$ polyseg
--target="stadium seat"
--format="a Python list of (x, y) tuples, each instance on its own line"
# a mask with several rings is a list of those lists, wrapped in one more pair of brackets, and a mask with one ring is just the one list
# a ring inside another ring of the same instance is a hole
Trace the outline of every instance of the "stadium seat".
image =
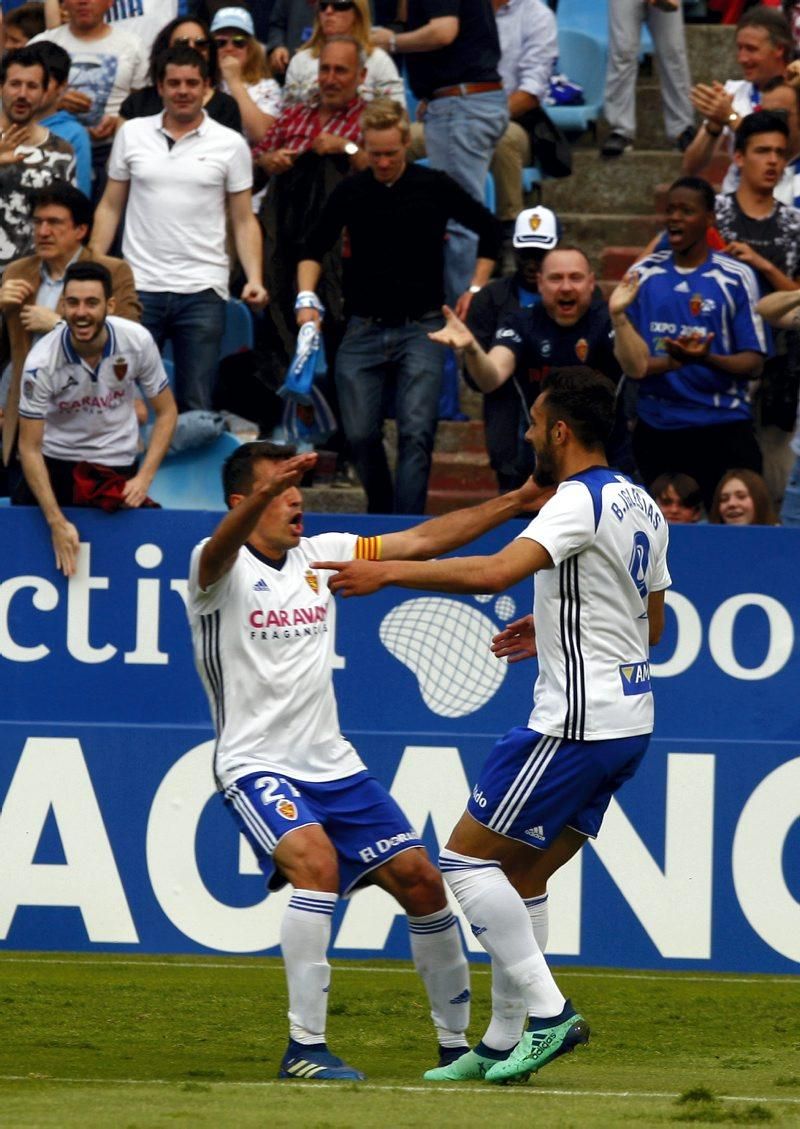
[(253, 348), (254, 338), (253, 318), (249, 308), (241, 299), (229, 298), (226, 305), (224, 330), (220, 346), (219, 356), (220, 360), (235, 353)]
[(564, 132), (581, 132), (594, 127), (602, 112), (608, 44), (583, 31), (559, 28), (559, 69), (583, 87), (585, 100), (583, 105), (569, 106), (546, 106), (547, 114)]
[(174, 455), (169, 455), (165, 458), (155, 476), (149, 494), (166, 509), (188, 509), (221, 511), (226, 508), (223, 500), (220, 473), (223, 462), (240, 444), (240, 439), (225, 431), (213, 443)]

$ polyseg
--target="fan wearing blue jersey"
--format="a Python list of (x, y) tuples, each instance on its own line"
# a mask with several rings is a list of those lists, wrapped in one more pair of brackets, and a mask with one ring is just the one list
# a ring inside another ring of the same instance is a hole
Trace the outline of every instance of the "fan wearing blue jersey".
[(413, 960), (426, 986), (439, 1043), (439, 1062), (445, 1064), (464, 1055), (469, 1014), (469, 974), (456, 919), (448, 905), (442, 879), (397, 803), (369, 773), (352, 745), (340, 733), (332, 676), (334, 603), (325, 574), (310, 565), (316, 557), (425, 558), (457, 548), (534, 504), (542, 493), (533, 483), (472, 508), (377, 538), (335, 532), (303, 538), (302, 495), (295, 484), (317, 459), (314, 454), (292, 457), (295, 449), (253, 442), (239, 447), (224, 464), (224, 489), (230, 510), (211, 537), (194, 548), (190, 567), (188, 609), (197, 666), (209, 699), (217, 735), (213, 769), (227, 806), (254, 850), (272, 890), (289, 882), (294, 889), (280, 929), (289, 993), (290, 1041), (279, 1072), (281, 1078), (317, 1081), (363, 1079), (363, 1074), (331, 1053), (325, 1042), (330, 969), (326, 956), (336, 901), (368, 883), (390, 892), (407, 914)]
[(718, 479), (732, 466), (761, 471), (762, 458), (755, 435), (747, 383), (760, 377), (768, 347), (763, 322), (753, 310), (759, 297), (758, 282), (750, 266), (709, 249), (705, 234), (714, 221), (715, 196), (708, 182), (690, 176), (674, 181), (667, 196), (666, 215), (670, 249), (656, 252), (642, 259), (608, 301), (615, 333), (615, 352), (625, 374), (640, 382), (633, 446), (636, 462), (647, 485), (661, 473), (681, 471), (697, 479), (706, 507), (710, 505)]
[[(647, 747), (654, 723), (648, 646), (658, 641), (663, 628), (664, 590), (671, 584), (666, 562), (667, 524), (653, 499), (624, 475), (609, 468), (603, 451), (614, 419), (614, 387), (606, 378), (582, 365), (550, 370), (532, 407), (528, 439), (536, 453), (536, 481), (559, 488), (525, 530), (497, 555), (422, 562), (316, 562), (316, 567), (336, 570), (330, 588), (344, 596), (369, 594), (388, 585), (454, 593), (495, 593), (535, 575), (534, 613), (496, 635), (491, 650), (511, 663), (538, 654), (539, 670), (529, 722), (501, 737), (484, 765), (464, 813), (440, 856), (440, 868), (478, 940), (492, 958), (492, 1020), (480, 1043), (453, 1063), (424, 1074), (431, 1082), (481, 1079), (496, 1083), (525, 1078), (556, 1057), (589, 1040), (589, 1026), (560, 992), (543, 955), (548, 930), (547, 881), (598, 831), (612, 794), (634, 773)], [(451, 347), (466, 347), (470, 335), (453, 327)]]

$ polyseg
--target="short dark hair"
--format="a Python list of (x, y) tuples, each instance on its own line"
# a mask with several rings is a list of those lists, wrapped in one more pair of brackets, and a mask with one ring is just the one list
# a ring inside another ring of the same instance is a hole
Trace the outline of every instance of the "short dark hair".
[(737, 25), (737, 32), (748, 27), (763, 29), (767, 34), (769, 39), (773, 46), (783, 48), (785, 63), (791, 61), (794, 49), (793, 37), (789, 23), (783, 13), (773, 8), (755, 6), (745, 12)]
[(197, 68), (203, 81), (207, 80), (209, 76), (209, 68), (206, 59), (192, 47), (184, 45), (169, 48), (161, 53), (155, 61), (155, 73), (156, 83), (162, 83), (165, 79), (167, 67), (171, 65), (182, 66), (189, 66)]
[(65, 273), (62, 293), (66, 293), (67, 286), (71, 282), (101, 282), (106, 300), (112, 297), (112, 281), (110, 272), (103, 264), (87, 260), (72, 263), (67, 269)]
[(69, 183), (64, 181), (54, 181), (53, 183), (32, 191), (29, 196), (31, 216), (40, 207), (51, 205), (63, 207), (70, 212), (73, 222), (76, 226), (87, 225), (87, 235), (84, 239), (85, 243), (91, 230), (94, 216), (94, 209), (91, 202), (85, 194)]
[(716, 197), (713, 189), (709, 182), (700, 177), (692, 176), (683, 176), (674, 181), (669, 187), (668, 194), (675, 190), (683, 188), (696, 192), (702, 197), (706, 211), (712, 214), (715, 210)]
[(586, 252), (580, 247), (574, 244), (566, 243), (562, 242), (551, 248), (547, 249), (543, 252), (539, 266), (540, 272), (544, 270), (544, 265), (547, 258), (551, 255), (558, 252), (574, 252), (580, 254), (584, 259), (587, 265), (589, 272), (592, 273), (593, 269), (591, 262)]
[(649, 492), (656, 501), (670, 488), (674, 490), (681, 504), (689, 508), (700, 510), (702, 506), (702, 493), (696, 480), (691, 476), (683, 472), (665, 472), (654, 478), (649, 487)]
[(15, 65), (26, 68), (36, 66), (41, 68), (43, 73), (43, 88), (47, 87), (50, 77), (50, 70), (45, 60), (37, 49), (37, 45), (26, 45), (26, 46), (6, 53), (0, 61), (0, 85), (5, 84), (9, 69)]
[(4, 14), (4, 26), (19, 28), (28, 40), (41, 33), (45, 30), (45, 22), (44, 7), (42, 3), (29, 1)]
[(252, 487), (254, 479), (254, 463), (261, 458), (272, 461), (280, 461), (291, 457), (296, 454), (296, 446), (288, 444), (281, 444), (264, 440), (256, 440), (241, 445), (228, 456), (222, 467), (222, 483), (225, 502), (229, 505), (231, 494), (246, 494)]
[(170, 41), (175, 30), (183, 24), (193, 23), (199, 26), (203, 31), (204, 37), (209, 40), (209, 56), (208, 61), (209, 75), (214, 86), (218, 81), (218, 56), (216, 44), (211, 36), (207, 21), (195, 15), (183, 15), (175, 18), (162, 27), (154, 39), (150, 54), (149, 75), (151, 83), (155, 86), (158, 81), (156, 67), (159, 56), (170, 48)]
[(778, 132), (788, 139), (789, 131), (785, 113), (771, 110), (762, 110), (745, 115), (735, 133), (735, 150), (741, 152), (746, 150), (748, 141), (757, 134)]
[(55, 80), (59, 86), (68, 80), (71, 66), (71, 56), (61, 45), (48, 40), (43, 40), (32, 45), (32, 48), (43, 61), (47, 68), (51, 79)]
[(564, 419), (579, 440), (587, 449), (604, 447), (611, 435), (615, 417), (615, 385), (607, 376), (587, 366), (578, 365), (552, 368), (542, 380), (541, 389), (546, 395), (544, 410), (549, 420)]

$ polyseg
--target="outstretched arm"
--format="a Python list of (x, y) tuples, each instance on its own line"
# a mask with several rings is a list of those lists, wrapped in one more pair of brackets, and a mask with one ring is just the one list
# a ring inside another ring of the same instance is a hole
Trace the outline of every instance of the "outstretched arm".
[(200, 557), (199, 582), (201, 589), (205, 590), (217, 581), (232, 567), (238, 552), (253, 531), (263, 511), (270, 501), (291, 486), (297, 485), (304, 474), (314, 466), (317, 458), (316, 453), (308, 453), (287, 459), (280, 469), (263, 487), (242, 498), (224, 517), (209, 540), (204, 546)]
[(449, 307), (445, 306), (442, 309), (446, 324), (439, 330), (427, 334), (431, 340), (457, 350), (462, 351), (468, 372), (483, 393), (489, 393), (502, 385), (513, 373), (516, 362), (514, 352), (503, 346), (495, 346), (486, 354), (470, 330)]
[(800, 317), (800, 290), (774, 292), (760, 299), (755, 308), (756, 312), (770, 324), (780, 328), (797, 328)]
[(538, 486), (531, 478), (518, 489), (476, 505), (448, 513), (402, 531), (385, 535), (381, 539), (381, 560), (426, 560), (461, 547), (513, 517), (526, 512), (536, 512), (552, 495), (552, 488)]
[(387, 561), (313, 562), (312, 567), (333, 571), (329, 586), (331, 592), (347, 597), (371, 594), (388, 586), (452, 593), (470, 594), (497, 593), (542, 569), (552, 567), (552, 560), (548, 552), (536, 542), (527, 538), (517, 539), (493, 556), (457, 557), (433, 561)]
[(648, 347), (631, 322), (626, 311), (638, 295), (639, 277), (631, 271), (615, 289), (609, 299), (609, 311), (614, 331), (614, 353), (625, 374), (633, 379), (639, 380), (647, 375), (650, 356)]

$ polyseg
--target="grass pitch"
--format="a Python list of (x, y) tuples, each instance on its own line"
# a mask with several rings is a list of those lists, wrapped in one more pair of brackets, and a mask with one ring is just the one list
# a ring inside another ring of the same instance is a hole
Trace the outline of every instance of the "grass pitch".
[[(250, 1127), (437, 1129), (441, 1126), (603, 1129), (607, 1127), (773, 1123), (777, 1127), (800, 1125), (800, 978), (698, 974), (653, 974), (557, 969), (557, 980), (592, 1024), (591, 1046), (549, 1064), (525, 1086), (496, 1087), (483, 1083), (442, 1086), (422, 1082), (421, 1071), (434, 1064), (436, 1048), (421, 984), (407, 964), (335, 962), (328, 1031), (330, 1047), (369, 1075), (366, 1084), (278, 1082), (274, 1079), (286, 1039), (286, 996), (281, 966), (277, 960), (0, 953), (0, 1127), (40, 1127)], [(472, 1037), (479, 1038), (488, 1014), (489, 978), (485, 964), (474, 967)]]

